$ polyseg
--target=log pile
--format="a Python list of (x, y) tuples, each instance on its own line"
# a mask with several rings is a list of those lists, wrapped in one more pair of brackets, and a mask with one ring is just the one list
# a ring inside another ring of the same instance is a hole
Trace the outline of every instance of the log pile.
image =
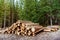
[(50, 31), (54, 32), (58, 30), (59, 30), (59, 26), (53, 26), (55, 27), (51, 26), (53, 27), (44, 27), (44, 30), (42, 31), (47, 32), (52, 32)]
[(13, 24), (8, 28), (5, 29), (4, 33), (11, 34), (22, 35), (22, 36), (26, 35), (31, 36), (35, 36), (37, 32), (41, 31), (42, 29), (43, 31), (43, 27), (38, 24), (39, 23), (35, 23), (28, 21), (24, 21), (18, 20), (17, 22)]
[(34, 23), (30, 21), (26, 21), (18, 20), (17, 22), (13, 24), (8, 28), (7, 27), (4, 31), (5, 35), (6, 33), (9, 34), (13, 34), (25, 36), (25, 35), (28, 36), (34, 36), (39, 32), (41, 31), (44, 32), (57, 31), (59, 29), (55, 27), (48, 28), (50, 27), (44, 27), (38, 24), (39, 23)]

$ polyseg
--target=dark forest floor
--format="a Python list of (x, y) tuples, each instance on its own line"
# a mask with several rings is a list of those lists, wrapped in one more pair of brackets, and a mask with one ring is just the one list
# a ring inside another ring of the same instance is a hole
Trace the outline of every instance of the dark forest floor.
[(12, 34), (0, 34), (0, 40), (60, 40), (60, 30), (59, 30), (55, 32), (42, 32), (33, 37), (32, 36), (28, 37), (30, 36), (19, 36)]

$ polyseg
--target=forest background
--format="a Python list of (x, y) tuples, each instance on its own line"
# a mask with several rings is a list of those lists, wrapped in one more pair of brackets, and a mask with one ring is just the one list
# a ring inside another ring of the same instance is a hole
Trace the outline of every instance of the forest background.
[(8, 27), (12, 25), (10, 24), (12, 24), (18, 20), (22, 20), (31, 21), (36, 23), (40, 23), (39, 24), (44, 26), (51, 25), (60, 25), (60, 0), (0, 0), (0, 27)]

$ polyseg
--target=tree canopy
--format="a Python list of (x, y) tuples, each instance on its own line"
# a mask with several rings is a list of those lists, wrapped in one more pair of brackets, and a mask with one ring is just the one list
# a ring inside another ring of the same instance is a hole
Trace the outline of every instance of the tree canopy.
[(10, 26), (10, 25), (18, 20), (23, 20), (32, 21), (38, 23), (42, 25), (48, 25), (52, 24), (50, 25), (55, 24), (59, 24), (60, 25), (59, 21), (60, 23), (60, 0), (0, 0), (0, 26), (2, 27), (6, 26)]

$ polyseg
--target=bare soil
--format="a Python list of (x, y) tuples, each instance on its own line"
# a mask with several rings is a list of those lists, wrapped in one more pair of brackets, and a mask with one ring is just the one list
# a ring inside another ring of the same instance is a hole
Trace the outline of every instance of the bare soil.
[(23, 36), (19, 35), (18, 37), (18, 35), (10, 34), (0, 34), (0, 40), (60, 40), (60, 30), (59, 30), (55, 32), (42, 32), (33, 37), (31, 36)]

